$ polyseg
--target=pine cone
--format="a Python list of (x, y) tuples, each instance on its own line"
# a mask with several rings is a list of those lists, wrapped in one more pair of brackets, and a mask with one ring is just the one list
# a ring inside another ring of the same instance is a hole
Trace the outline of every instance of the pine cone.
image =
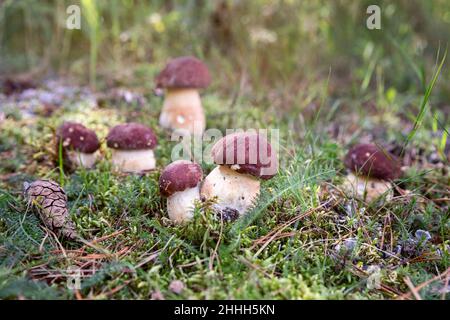
[(49, 180), (36, 180), (30, 184), (26, 182), (24, 184), (24, 193), (29, 205), (33, 205), (37, 208), (40, 217), (46, 226), (57, 234), (57, 235), (72, 239), (76, 237), (75, 225), (70, 219), (70, 217), (67, 205), (67, 197), (65, 191), (56, 182)]

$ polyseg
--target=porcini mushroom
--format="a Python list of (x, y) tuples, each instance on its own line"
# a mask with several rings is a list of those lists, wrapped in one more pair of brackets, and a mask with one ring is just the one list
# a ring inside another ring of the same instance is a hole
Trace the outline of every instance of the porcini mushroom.
[(192, 134), (201, 135), (205, 128), (205, 117), (198, 89), (205, 88), (209, 85), (211, 79), (209, 71), (206, 65), (198, 59), (194, 57), (187, 56), (185, 57), (179, 57), (171, 60), (156, 78), (156, 89), (166, 89), (165, 97), (159, 121), (161, 126), (171, 130), (182, 129)]
[(271, 146), (264, 137), (256, 133), (242, 132), (228, 135), (216, 142), (211, 151), (213, 161), (218, 165), (204, 180), (201, 190), (201, 196), (205, 199), (211, 199), (217, 196), (217, 202), (214, 207), (216, 211), (220, 213), (225, 220), (233, 220), (239, 216), (245, 214), (253, 205), (260, 192), (260, 179), (267, 180), (271, 178), (277, 173), (278, 167), (277, 157)]
[(156, 163), (153, 150), (158, 142), (153, 130), (139, 123), (127, 123), (115, 126), (110, 131), (107, 137), (107, 146), (112, 149), (112, 163), (115, 169), (123, 172), (132, 173), (139, 173), (155, 169), (155, 163)]
[(185, 160), (177, 160), (167, 166), (162, 173), (159, 180), (160, 193), (167, 198), (167, 207), (169, 218), (176, 223), (182, 223), (189, 220), (193, 217), (194, 201), (200, 199), (199, 184), (202, 178), (203, 174), (202, 168), (196, 163)]
[(56, 134), (57, 140), (56, 150), (58, 155), (60, 144), (62, 144), (63, 156), (69, 166), (73, 168), (80, 166), (87, 168), (92, 168), (96, 162), (98, 153), (97, 152), (100, 146), (96, 133), (79, 123), (73, 122), (64, 122), (57, 130)]
[(344, 185), (344, 189), (350, 191), (356, 197), (371, 202), (385, 194), (387, 200), (393, 197), (393, 193), (392, 186), (390, 181), (395, 179), (401, 176), (401, 172), (400, 165), (396, 157), (385, 150), (383, 150), (375, 144), (358, 144), (350, 149), (344, 159), (344, 164), (350, 172), (347, 176)]

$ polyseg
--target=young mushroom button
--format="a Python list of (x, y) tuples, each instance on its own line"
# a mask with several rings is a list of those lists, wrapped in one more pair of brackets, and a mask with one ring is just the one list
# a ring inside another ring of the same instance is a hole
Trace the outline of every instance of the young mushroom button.
[(72, 122), (65, 122), (56, 130), (56, 154), (59, 154), (60, 145), (62, 145), (63, 159), (68, 166), (74, 168), (79, 167), (92, 168), (94, 165), (98, 156), (96, 151), (99, 149), (100, 145), (98, 138), (94, 131), (87, 128), (80, 123)]
[(400, 165), (395, 156), (380, 148), (374, 144), (358, 144), (350, 149), (344, 159), (344, 164), (350, 172), (346, 177), (346, 181), (343, 188), (350, 191), (357, 197), (370, 202), (377, 199), (382, 195), (386, 195), (386, 199), (392, 198), (393, 194), (392, 187), (390, 181), (395, 179), (401, 176), (401, 170)]
[(206, 65), (198, 59), (194, 57), (186, 56), (188, 57), (179, 57), (171, 60), (155, 79), (157, 89), (166, 89), (166, 93), (159, 121), (161, 126), (171, 130), (182, 129), (192, 134), (201, 135), (205, 128), (205, 117), (198, 89), (205, 88), (209, 85), (211, 79), (209, 71)]
[(199, 188), (199, 184), (202, 179), (203, 173), (201, 167), (196, 163), (185, 160), (178, 160), (168, 165), (161, 174), (159, 181), (160, 193), (167, 198), (167, 207), (169, 218), (176, 223), (183, 223), (193, 218), (193, 210), (195, 205), (195, 201), (200, 199)]
[(107, 146), (112, 149), (112, 159), (113, 167), (121, 172), (134, 173), (140, 173), (155, 169), (155, 159), (153, 151), (157, 143), (157, 139), (152, 129), (138, 123), (127, 123), (115, 126), (110, 131), (107, 137)]
[(213, 147), (211, 153), (214, 162), (218, 165), (204, 180), (201, 191), (201, 196), (208, 200), (217, 197), (216, 211), (226, 220), (230, 220), (246, 213), (253, 205), (260, 192), (260, 179), (267, 180), (271, 178), (277, 173), (278, 167), (278, 161), (276, 155), (271, 146), (264, 137), (256, 133), (236, 133), (228, 135), (219, 140)]

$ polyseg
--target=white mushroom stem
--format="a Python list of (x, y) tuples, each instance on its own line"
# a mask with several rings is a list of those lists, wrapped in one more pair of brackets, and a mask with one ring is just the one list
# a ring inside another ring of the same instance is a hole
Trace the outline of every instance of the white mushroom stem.
[(167, 198), (167, 207), (169, 218), (174, 222), (178, 224), (188, 221), (192, 219), (194, 214), (195, 200), (200, 200), (199, 186), (197, 185), (196, 187), (190, 188), (180, 192), (176, 192)]
[(228, 209), (236, 210), (241, 215), (245, 214), (253, 205), (260, 192), (260, 181), (256, 178), (250, 175), (245, 174), (241, 174), (225, 166), (217, 166), (204, 180), (201, 191), (201, 196), (210, 199), (217, 196), (217, 201), (216, 208), (221, 211)]
[(92, 168), (97, 160), (98, 156), (98, 152), (90, 153), (85, 153), (77, 151), (71, 150), (67, 152), (68, 159), (71, 165), (72, 165), (76, 167), (83, 167), (88, 169)]
[(154, 155), (153, 150), (149, 149), (141, 150), (122, 150), (112, 149), (112, 161), (113, 167), (117, 170), (124, 172), (136, 173), (143, 172), (154, 169), (156, 161)]
[(390, 200), (393, 196), (393, 191), (391, 183), (387, 181), (367, 177), (363, 176), (358, 176), (350, 173), (346, 176), (346, 180), (343, 186), (346, 191), (351, 193), (351, 195), (364, 201), (371, 202), (381, 197), (381, 196), (385, 196), (385, 200)]
[(206, 124), (205, 121), (205, 117), (199, 93), (197, 89), (168, 89), (166, 93), (164, 102), (159, 121), (160, 125), (164, 128), (167, 128), (172, 130), (177, 129), (182, 129), (186, 130), (192, 134), (198, 132), (201, 134), (205, 129)]

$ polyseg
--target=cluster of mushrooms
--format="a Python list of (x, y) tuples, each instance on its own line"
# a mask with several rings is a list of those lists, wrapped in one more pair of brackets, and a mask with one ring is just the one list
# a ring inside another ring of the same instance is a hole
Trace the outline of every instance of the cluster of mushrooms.
[[(193, 215), (193, 205), (196, 200), (216, 199), (214, 209), (224, 221), (234, 220), (243, 215), (252, 207), (260, 192), (260, 179), (266, 180), (271, 178), (276, 174), (278, 162), (276, 156), (267, 140), (257, 133), (244, 133), (229, 134), (216, 142), (211, 151), (212, 158), (217, 167), (202, 181), (203, 172), (200, 165), (186, 160), (178, 160), (168, 165), (163, 171), (160, 177), (159, 184), (161, 194), (167, 197), (167, 207), (169, 218), (178, 224), (191, 219)], [(257, 146), (256, 150), (252, 150), (251, 145)]]
[[(167, 198), (167, 209), (169, 218), (175, 223), (183, 223), (193, 218), (196, 201), (212, 200), (214, 210), (225, 221), (234, 220), (243, 215), (251, 209), (259, 195), (261, 180), (268, 180), (277, 173), (278, 159), (269, 142), (256, 132), (243, 132), (228, 135), (217, 141), (211, 150), (212, 159), (217, 166), (203, 180), (203, 171), (199, 164), (186, 160), (174, 161), (164, 168), (159, 179), (160, 194)], [(184, 130), (193, 135), (202, 134), (206, 127), (205, 116), (198, 90), (207, 87), (211, 80), (208, 69), (204, 63), (193, 57), (181, 57), (171, 60), (156, 78), (156, 93), (166, 92), (159, 122), (161, 127), (171, 130)], [(350, 172), (343, 186), (356, 197), (369, 201), (376, 199), (382, 195), (392, 196), (391, 181), (399, 177), (401, 172), (398, 162), (393, 155), (387, 153), (375, 145), (361, 144), (350, 149), (344, 161), (345, 165)], [(111, 149), (111, 160), (114, 170), (125, 173), (142, 173), (156, 169), (156, 160), (153, 150), (157, 144), (157, 137), (151, 128), (139, 123), (124, 123), (111, 128), (106, 138), (107, 147)], [(65, 121), (56, 131), (58, 153), (62, 150), (64, 164), (74, 168), (79, 167), (92, 168), (99, 158), (100, 142), (95, 132), (78, 123)], [(64, 191), (54, 182), (41, 180), (42, 184), (36, 183), (26, 186), (26, 194), (33, 199), (39, 199), (42, 204), (54, 200), (50, 194), (56, 187), (61, 202), (54, 210), (60, 213), (68, 208), (61, 203), (65, 199)], [(48, 207), (44, 217), (52, 217), (53, 207)], [(73, 234), (71, 225), (66, 229), (66, 233)], [(52, 226), (56, 227), (52, 219), (47, 219)], [(61, 218), (57, 222), (61, 226)]]
[[(253, 205), (260, 192), (260, 181), (272, 178), (276, 173), (277, 158), (267, 140), (256, 132), (244, 132), (225, 136), (216, 142), (211, 151), (212, 159), (217, 166), (203, 181), (203, 171), (199, 164), (186, 160), (178, 160), (171, 163), (162, 172), (159, 180), (160, 194), (167, 198), (167, 209), (169, 218), (175, 223), (182, 223), (192, 219), (196, 201), (214, 199), (214, 210), (225, 220), (233, 220), (246, 213)], [(171, 60), (156, 78), (156, 92), (166, 89), (164, 101), (159, 121), (161, 127), (171, 130), (182, 130), (190, 134), (198, 135), (203, 133), (206, 127), (205, 116), (198, 90), (207, 87), (211, 80), (208, 69), (204, 63), (193, 57), (182, 57)], [(124, 123), (111, 128), (106, 138), (106, 146), (111, 149), (111, 163), (115, 171), (126, 173), (143, 173), (156, 169), (156, 162), (153, 150), (157, 144), (157, 137), (151, 128), (139, 123)], [(88, 169), (93, 167), (99, 158), (100, 142), (95, 132), (79, 123), (65, 122), (56, 130), (56, 146), (58, 153), (61, 149), (65, 165), (71, 168), (83, 167)]]

